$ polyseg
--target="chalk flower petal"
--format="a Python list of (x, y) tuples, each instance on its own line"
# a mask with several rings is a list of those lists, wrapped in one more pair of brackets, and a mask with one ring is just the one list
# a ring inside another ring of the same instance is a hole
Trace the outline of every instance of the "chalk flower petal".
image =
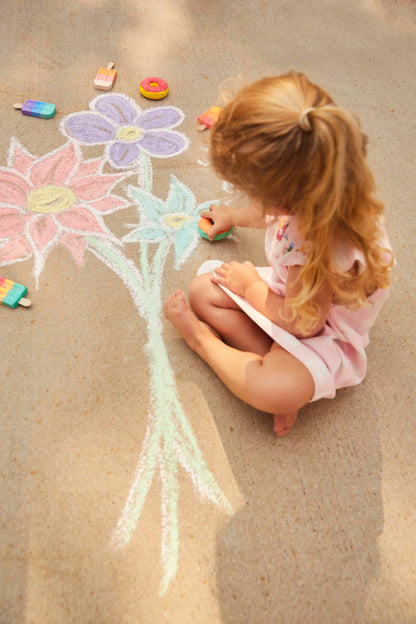
[(35, 219), (29, 224), (29, 233), (38, 251), (42, 252), (54, 239), (58, 230), (55, 220), (50, 216), (43, 216), (43, 217)]
[(69, 232), (64, 232), (59, 239), (59, 243), (65, 246), (71, 253), (74, 259), (75, 263), (79, 266), (83, 266), (83, 258), (86, 245), (85, 237), (80, 235)]
[(0, 203), (7, 204), (5, 205), (21, 206), (25, 204), (26, 198), (31, 189), (30, 184), (18, 173), (5, 168), (0, 168)]
[(95, 145), (106, 143), (113, 140), (116, 135), (116, 129), (114, 125), (100, 114), (89, 112), (74, 114), (63, 120), (63, 128), (68, 136), (86, 144)]
[(19, 261), (26, 260), (32, 255), (33, 251), (31, 246), (26, 237), (27, 236), (18, 236), (6, 241), (5, 244), (0, 247), (0, 265), (7, 265)]
[(188, 258), (199, 243), (199, 236), (196, 231), (195, 222), (194, 222), (183, 227), (181, 235), (174, 238), (174, 258), (175, 256), (174, 267), (178, 270)]
[(137, 202), (139, 211), (146, 221), (153, 221), (157, 219), (159, 215), (166, 214), (167, 210), (165, 202), (148, 192), (136, 187), (129, 185), (127, 189), (127, 195), (135, 202)]
[(6, 207), (0, 207), (0, 239), (6, 239), (12, 236), (20, 235), (23, 231), (25, 227), (27, 219), (24, 213), (16, 208)]
[(51, 154), (49, 154), (45, 157), (38, 160), (34, 163), (31, 169), (30, 178), (33, 185), (36, 188), (46, 185), (52, 185), (63, 186), (72, 172), (77, 162), (77, 157), (73, 143), (68, 143)]
[(91, 159), (86, 161), (82, 161), (79, 165), (76, 174), (77, 178), (81, 178), (87, 176), (95, 174), (102, 168), (103, 162), (101, 158)]
[(102, 234), (106, 232), (105, 228), (93, 214), (88, 209), (81, 206), (77, 206), (67, 211), (60, 213), (55, 216), (60, 225), (71, 231), (81, 233), (98, 233)]
[(112, 94), (108, 95), (100, 96), (93, 102), (93, 107), (103, 115), (117, 124), (122, 126), (134, 124), (136, 122), (138, 113), (140, 114), (141, 109), (137, 104), (133, 105), (129, 98), (121, 94)]
[(109, 160), (111, 165), (116, 168), (127, 168), (132, 166), (135, 162), (140, 154), (140, 150), (137, 142), (133, 143), (118, 142), (118, 141), (111, 145), (109, 152)]
[(32, 163), (34, 162), (35, 158), (27, 152), (23, 146), (19, 143), (17, 139), (12, 139), (9, 152), (8, 163), (9, 167), (13, 168), (17, 171), (24, 175), (27, 171)]
[(78, 179), (71, 183), (71, 188), (78, 199), (85, 201), (93, 201), (103, 197), (106, 193), (122, 179), (124, 175), (116, 174), (108, 174), (106, 175), (90, 176)]
[(147, 131), (157, 129), (172, 128), (180, 124), (184, 118), (183, 112), (179, 109), (175, 107), (158, 107), (149, 109), (143, 112), (138, 121), (138, 126)]
[(195, 213), (196, 205), (196, 198), (194, 194), (186, 185), (179, 181), (176, 177), (172, 175), (170, 183), (169, 191), (166, 203), (166, 213), (173, 213), (180, 211), (189, 215), (193, 215)]
[(180, 153), (187, 147), (188, 143), (187, 138), (182, 134), (172, 131), (149, 131), (139, 141), (140, 148), (149, 155), (154, 157), (163, 158), (171, 157)]

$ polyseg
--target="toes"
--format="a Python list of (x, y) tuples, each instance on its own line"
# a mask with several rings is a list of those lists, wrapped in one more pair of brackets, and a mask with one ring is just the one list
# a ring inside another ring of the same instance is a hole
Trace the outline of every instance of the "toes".
[(178, 289), (173, 294), (174, 297), (178, 300), (185, 301), (185, 296), (182, 290)]
[(167, 318), (171, 314), (178, 313), (178, 310), (182, 309), (183, 305), (186, 305), (186, 300), (183, 291), (178, 289), (169, 295), (163, 306), (164, 313)]
[(274, 432), (275, 432), (277, 436), (282, 437), (283, 437), (289, 434), (291, 430), (290, 428), (288, 429), (283, 429), (279, 430), (276, 428), (274, 428)]
[(274, 414), (273, 418), (274, 420), (274, 428), (273, 426), (274, 431), (279, 437), (283, 437), (290, 433), (291, 430), (296, 421), (297, 414), (296, 412), (292, 414), (283, 414), (285, 415), (278, 414)]

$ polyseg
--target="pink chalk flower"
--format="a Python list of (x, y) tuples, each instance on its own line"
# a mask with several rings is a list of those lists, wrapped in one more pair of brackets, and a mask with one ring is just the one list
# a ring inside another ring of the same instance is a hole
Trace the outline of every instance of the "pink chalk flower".
[(76, 263), (82, 267), (85, 247), (89, 236), (105, 238), (115, 242), (119, 242), (105, 225), (102, 217), (129, 205), (129, 201), (111, 193), (114, 186), (124, 178), (125, 174), (102, 174), (104, 161), (100, 158), (84, 160), (81, 150), (76, 143), (69, 141), (61, 147), (41, 157), (32, 156), (14, 137), (10, 145), (7, 167), (0, 167), (0, 266), (34, 257), (34, 274), (37, 281), (42, 272), (47, 255), (55, 245), (62, 244), (69, 249)]

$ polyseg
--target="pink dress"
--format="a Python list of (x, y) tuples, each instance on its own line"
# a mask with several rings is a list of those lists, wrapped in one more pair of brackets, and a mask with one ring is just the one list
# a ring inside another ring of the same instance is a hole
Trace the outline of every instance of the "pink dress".
[[(355, 310), (349, 309), (342, 305), (332, 304), (324, 328), (316, 335), (310, 338), (299, 339), (277, 325), (258, 311), (242, 297), (233, 293), (229, 289), (222, 287), (225, 292), (238, 304), (241, 309), (277, 343), (303, 363), (311, 373), (315, 384), (315, 391), (312, 401), (324, 398), (334, 398), (336, 389), (359, 384), (366, 375), (367, 361), (365, 349), (369, 342), (369, 331), (389, 294), (389, 289), (378, 289), (369, 298), (370, 304)], [(296, 219), (290, 216), (283, 216), (271, 222), (266, 231), (266, 254), (271, 267), (257, 267), (259, 274), (272, 290), (284, 297), (289, 267), (306, 264), (306, 246), (297, 233)], [(340, 245), (334, 249), (334, 260), (341, 270), (346, 271), (358, 262), (359, 270), (364, 268), (365, 260), (361, 251), (348, 245)], [(198, 274), (212, 271), (222, 262), (208, 261), (201, 266)], [(387, 249), (391, 248), (386, 238), (381, 242)]]

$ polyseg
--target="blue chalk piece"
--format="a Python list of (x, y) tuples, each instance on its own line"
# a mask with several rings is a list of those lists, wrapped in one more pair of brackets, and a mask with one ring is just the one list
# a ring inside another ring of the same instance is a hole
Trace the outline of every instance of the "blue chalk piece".
[(47, 102), (31, 100), (27, 100), (21, 109), (23, 114), (26, 115), (40, 118), (44, 118), (48, 119), (54, 116), (56, 109), (55, 105)]

